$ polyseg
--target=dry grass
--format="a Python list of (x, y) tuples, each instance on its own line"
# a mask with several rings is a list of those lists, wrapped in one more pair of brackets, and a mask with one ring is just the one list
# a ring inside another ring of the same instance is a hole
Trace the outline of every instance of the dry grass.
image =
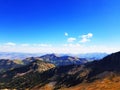
[[(112, 77), (108, 77), (106, 78), (101, 80), (97, 80), (91, 83), (82, 83), (78, 85), (68, 88), (65, 88), (65, 87), (58, 90), (120, 90), (120, 76), (116, 76), (114, 77), (110, 78)], [(54, 90), (54, 85), (48, 84), (44, 86), (40, 88), (41, 87), (37, 87), (31, 90)]]
[(111, 78), (106, 78), (102, 80), (98, 80), (92, 83), (83, 83), (73, 87), (67, 88), (63, 88), (59, 90), (120, 90), (120, 77), (112, 77), (114, 78), (109, 79)]

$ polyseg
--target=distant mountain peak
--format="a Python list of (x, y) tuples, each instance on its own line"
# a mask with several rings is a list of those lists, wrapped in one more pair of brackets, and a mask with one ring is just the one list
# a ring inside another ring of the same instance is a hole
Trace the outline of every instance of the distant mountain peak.
[[(58, 54), (53, 53), (51, 54), (42, 55), (45, 57), (60, 57)], [(41, 55), (41, 57), (42, 57), (42, 56)]]

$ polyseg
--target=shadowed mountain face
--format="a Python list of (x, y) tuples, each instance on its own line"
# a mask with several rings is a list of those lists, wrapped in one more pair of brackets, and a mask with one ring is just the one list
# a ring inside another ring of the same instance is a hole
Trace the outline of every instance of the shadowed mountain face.
[[(64, 90), (120, 90), (120, 88), (119, 87), (115, 87), (112, 85), (119, 86), (120, 84), (120, 52), (116, 52), (118, 53), (114, 53), (106, 57), (99, 61), (95, 61), (81, 65), (71, 65), (52, 67), (51, 69), (47, 69), (43, 72), (39, 72), (39, 69), (34, 69), (35, 67), (33, 69), (34, 64), (34, 62), (24, 68), (18, 68), (0, 75), (1, 79), (0, 88), (7, 88), (12, 89), (10, 88), (23, 89), (21, 90), (28, 88), (32, 90), (59, 90), (57, 89)], [(21, 75), (22, 76), (15, 74), (18, 73), (23, 73), (23, 70), (25, 74)], [(26, 69), (31, 67), (32, 69), (32, 73), (29, 69), (27, 71)], [(38, 67), (36, 68), (40, 68), (42, 67)], [(26, 71), (24, 71), (25, 69)], [(19, 71), (20, 70), (22, 71)]]
[(84, 58), (91, 60), (99, 60), (103, 58), (109, 54), (105, 53), (87, 53), (85, 54), (80, 54), (79, 57)]
[[(50, 63), (47, 63), (39, 60), (35, 60), (37, 61), (34, 61), (24, 66), (19, 67), (21, 68), (16, 68), (12, 70), (10, 70), (4, 73), (0, 74), (0, 88), (2, 89), (6, 87), (7, 88), (12, 88), (10, 89), (16, 88), (22, 90), (24, 90), (25, 87), (26, 89), (27, 83), (32, 83), (38, 79), (36, 78), (40, 78), (36, 76), (37, 75), (43, 72), (55, 67), (55, 65)], [(29, 84), (29, 88), (30, 87), (33, 85)], [(19, 86), (20, 84), (20, 88)], [(35, 78), (34, 76), (35, 75)]]
[(13, 61), (8, 59), (0, 59), (0, 73), (4, 72), (8, 70), (11, 70), (18, 67), (22, 66), (23, 64), (17, 61), (18, 60)]
[(26, 73), (35, 72), (39, 72), (40, 73), (48, 70), (49, 69), (53, 68), (56, 66), (54, 64), (48, 63), (38, 60), (34, 61), (26, 65), (16, 68), (15, 68), (12, 70), (10, 70), (2, 74), (0, 74), (4, 76), (6, 74), (5, 78), (8, 77), (13, 77), (22, 76), (26, 74)]

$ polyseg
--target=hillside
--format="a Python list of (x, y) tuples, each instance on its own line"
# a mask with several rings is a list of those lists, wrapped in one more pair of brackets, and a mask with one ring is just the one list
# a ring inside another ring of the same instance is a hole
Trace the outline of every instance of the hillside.
[(14, 61), (7, 59), (0, 59), (0, 73), (6, 72), (7, 70), (11, 70), (18, 67), (23, 66), (23, 62), (22, 64), (21, 60), (14, 60)]
[[(120, 80), (120, 52), (118, 52), (107, 56), (101, 60), (99, 61), (95, 61), (80, 65), (73, 65), (59, 66), (55, 67), (53, 64), (51, 68), (44, 70), (45, 67), (43, 67), (44, 72), (39, 71), (40, 67), (38, 69), (38, 65), (36, 69), (36, 65), (38, 62), (34, 64), (34, 62), (29, 65), (22, 68), (18, 68), (10, 71), (1, 75), (0, 74), (1, 79), (1, 83), (0, 87), (1, 89), (6, 88), (13, 89), (18, 89), (22, 90), (28, 88), (26, 89), (37, 90), (77, 90), (115, 90), (119, 90)], [(45, 62), (38, 60), (40, 62), (45, 63)], [(44, 64), (43, 66), (45, 66)], [(49, 66), (48, 64), (47, 66)], [(24, 73), (26, 74), (23, 74)]]
[[(35, 79), (36, 81), (38, 77), (36, 76), (35, 77), (34, 79), (34, 75), (36, 75), (39, 73), (39, 74), (50, 69), (55, 67), (55, 65), (50, 63), (47, 63), (39, 60), (35, 60), (37, 61), (34, 61), (28, 64), (21, 67), (10, 70), (4, 73), (0, 74), (0, 89), (2, 89), (6, 87), (7, 88), (15, 88), (20, 89), (16, 87), (20, 87), (24, 88), (26, 85), (27, 87), (27, 83), (31, 83), (29, 84), (29, 88)], [(22, 85), (23, 82), (25, 86), (23, 87), (23, 83)]]
[[(118, 52), (107, 56), (106, 57), (99, 61), (95, 61), (88, 63), (84, 65), (74, 66), (68, 66), (64, 67), (64, 70), (61, 66), (61, 68), (55, 68), (57, 69), (53, 71), (54, 74), (50, 79), (54, 78), (54, 80), (50, 80), (52, 81), (42, 86), (37, 86), (33, 89), (37, 89), (39, 88), (45, 90), (45, 88), (58, 89), (63, 90), (120, 90), (120, 68), (120, 52)], [(51, 84), (52, 82), (52, 86)], [(49, 90), (51, 89), (47, 89)]]
[(81, 58), (69, 56), (59, 56), (55, 54), (48, 54), (44, 55), (40, 57), (37, 57), (43, 61), (49, 62), (55, 64), (57, 66), (71, 65), (75, 64), (73, 65), (82, 64), (83, 64), (87, 62), (88, 62), (85, 58)]

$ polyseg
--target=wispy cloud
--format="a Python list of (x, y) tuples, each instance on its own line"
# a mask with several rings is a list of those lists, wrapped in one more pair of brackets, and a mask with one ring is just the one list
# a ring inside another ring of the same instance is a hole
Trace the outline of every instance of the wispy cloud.
[[(82, 43), (89, 42), (90, 40), (93, 36), (93, 34), (91, 33), (90, 33), (83, 35), (79, 36), (79, 38), (71, 37), (70, 36), (67, 40), (67, 42), (74, 42), (75, 41), (79, 43), (81, 42)], [(65, 36), (68, 36), (68, 33), (65, 33)], [(78, 41), (80, 37), (80, 39), (82, 40)]]
[(68, 36), (68, 33), (66, 32), (63, 34), (66, 36)]
[[(69, 54), (67, 53), (72, 54), (76, 54), (85, 53), (100, 52), (105, 52), (109, 53), (118, 51), (119, 49), (120, 51), (120, 48), (118, 47), (114, 47), (114, 48), (109, 46), (95, 45), (93, 46), (89, 45), (89, 46), (78, 43), (73, 43), (61, 44), (58, 46), (56, 46), (48, 44), (37, 44), (35, 45), (31, 44), (27, 45), (26, 43), (26, 45), (24, 44), (6, 43), (6, 44), (10, 46), (6, 46), (5, 44), (0, 45), (0, 52), (19, 52), (34, 53), (45, 53), (43, 54), (50, 53), (56, 53)], [(24, 45), (26, 47), (23, 47)], [(23, 46), (21, 46), (22, 44)]]
[(71, 44), (63, 44), (64, 47), (80, 47), (81, 45), (82, 44), (76, 43), (77, 44), (73, 44), (69, 43)]
[(3, 44), (6, 46), (16, 46), (16, 43), (10, 42)]
[(51, 47), (53, 45), (49, 44), (45, 44), (41, 43), (42, 44), (34, 44), (31, 46), (43, 47)]
[(30, 44), (21, 44), (21, 46), (25, 47), (30, 46)]
[(83, 39), (79, 41), (82, 43), (84, 43), (90, 41), (90, 37), (91, 39), (93, 36), (93, 34), (92, 33), (88, 33), (88, 34), (80, 36), (80, 37)]
[[(51, 53), (56, 53), (69, 54), (67, 53), (72, 54), (88, 53), (97, 52), (105, 52), (109, 53), (118, 51), (119, 49), (120, 51), (120, 48), (118, 47), (110, 47), (103, 45), (93, 45), (95, 46), (89, 45), (88, 47), (87, 43), (85, 44), (81, 44), (89, 41), (90, 41), (90, 40), (93, 36), (93, 34), (91, 33), (87, 33), (89, 34), (82, 35), (78, 38), (72, 37), (67, 37), (67, 41), (66, 44), (62, 43), (58, 45), (59, 46), (52, 44), (54, 45), (50, 44), (42, 43), (28, 44), (30, 43), (17, 44), (12, 42), (8, 42), (0, 45), (0, 52), (19, 52), (34, 53), (44, 53), (42, 54)], [(78, 40), (81, 38), (80, 43)], [(66, 32), (66, 36), (68, 35)]]
[(74, 42), (76, 39), (77, 38), (71, 37), (67, 39), (67, 42)]

